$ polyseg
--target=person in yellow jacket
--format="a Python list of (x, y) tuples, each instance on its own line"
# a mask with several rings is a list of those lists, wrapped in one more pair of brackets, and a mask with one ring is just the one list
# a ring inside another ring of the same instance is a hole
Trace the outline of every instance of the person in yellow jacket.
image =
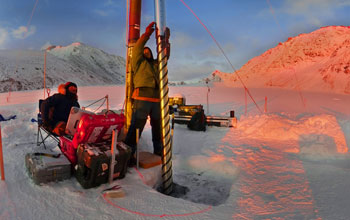
[[(150, 116), (150, 123), (152, 127), (152, 138), (154, 151), (153, 153), (161, 156), (163, 148), (161, 138), (161, 126), (160, 103), (159, 78), (158, 62), (153, 56), (151, 49), (145, 45), (154, 31), (155, 22), (151, 22), (147, 27), (145, 32), (137, 41), (132, 51), (132, 56), (131, 63), (133, 74), (133, 84), (134, 90), (132, 95), (133, 103), (133, 112), (130, 126), (124, 142), (131, 147), (133, 156), (137, 148), (136, 147), (136, 129), (139, 129), (139, 137), (140, 137), (145, 125), (148, 116)], [(166, 53), (169, 58), (170, 50), (170, 45), (168, 41), (171, 33), (167, 27), (165, 33)], [(130, 161), (130, 165), (134, 165), (136, 162), (134, 157), (132, 157)]]

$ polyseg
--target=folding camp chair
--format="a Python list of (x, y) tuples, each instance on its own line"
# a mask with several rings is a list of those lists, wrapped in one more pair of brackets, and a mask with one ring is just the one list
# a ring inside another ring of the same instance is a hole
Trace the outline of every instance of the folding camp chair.
[(39, 112), (37, 116), (38, 125), (37, 140), (37, 146), (40, 146), (42, 143), (45, 149), (46, 149), (45, 141), (49, 138), (50, 138), (56, 142), (58, 145), (59, 143), (59, 137), (55, 134), (44, 128), (43, 123), (41, 109), (41, 105), (44, 100), (40, 99), (39, 102)]

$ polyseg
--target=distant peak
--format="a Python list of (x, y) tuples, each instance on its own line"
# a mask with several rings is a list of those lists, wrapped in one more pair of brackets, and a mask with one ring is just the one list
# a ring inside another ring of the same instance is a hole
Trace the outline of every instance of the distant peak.
[[(281, 42), (276, 46), (266, 51), (262, 54), (251, 59), (237, 71), (242, 77), (248, 86), (259, 88), (262, 87), (273, 87), (294, 88), (296, 83), (302, 85), (302, 89), (314, 91), (327, 91), (329, 90), (342, 93), (350, 94), (350, 55), (349, 51), (350, 45), (350, 26), (326, 26), (309, 33), (302, 33), (297, 36), (288, 38), (285, 42)], [(218, 81), (223, 81), (228, 85), (239, 85), (238, 76), (217, 71), (213, 71), (212, 76), (213, 80)], [(294, 75), (298, 75), (298, 82), (293, 77)]]
[(70, 45), (72, 46), (79, 46), (83, 44), (80, 42), (75, 42)]

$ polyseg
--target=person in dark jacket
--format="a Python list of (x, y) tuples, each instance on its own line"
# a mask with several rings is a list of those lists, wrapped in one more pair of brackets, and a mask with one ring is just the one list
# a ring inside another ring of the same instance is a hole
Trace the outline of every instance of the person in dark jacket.
[[(155, 22), (151, 22), (147, 27), (145, 32), (137, 41), (133, 49), (131, 63), (133, 74), (133, 85), (134, 89), (132, 97), (133, 101), (133, 112), (130, 126), (124, 142), (132, 148), (132, 155), (134, 155), (136, 148), (136, 129), (139, 129), (139, 135), (140, 137), (148, 117), (150, 115), (150, 123), (152, 127), (152, 131), (153, 153), (161, 156), (163, 148), (161, 138), (160, 92), (159, 89), (159, 73), (157, 60), (153, 58), (152, 50), (145, 45), (154, 31)], [(170, 45), (168, 41), (171, 33), (167, 27), (165, 32), (166, 46), (166, 54), (169, 58), (170, 50)], [(136, 162), (134, 157), (130, 160), (131, 165), (135, 164)]]
[(41, 110), (43, 122), (44, 127), (48, 130), (60, 136), (65, 135), (65, 129), (68, 118), (72, 107), (80, 107), (78, 102), (77, 89), (77, 84), (70, 82), (65, 83), (65, 94), (61, 92), (53, 95), (44, 100), (41, 106)]

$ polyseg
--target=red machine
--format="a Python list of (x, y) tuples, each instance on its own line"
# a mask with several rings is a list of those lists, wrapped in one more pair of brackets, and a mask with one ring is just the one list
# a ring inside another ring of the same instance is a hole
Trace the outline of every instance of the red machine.
[(92, 143), (97, 143), (106, 142), (111, 140), (112, 132), (115, 128), (120, 132), (125, 122), (125, 118), (123, 114), (110, 113), (105, 115), (92, 115), (86, 114), (81, 117), (77, 130), (72, 140), (71, 140), (66, 137), (60, 137), (60, 145), (62, 153), (68, 158), (74, 166), (77, 162), (77, 157), (76, 152), (79, 144)]

